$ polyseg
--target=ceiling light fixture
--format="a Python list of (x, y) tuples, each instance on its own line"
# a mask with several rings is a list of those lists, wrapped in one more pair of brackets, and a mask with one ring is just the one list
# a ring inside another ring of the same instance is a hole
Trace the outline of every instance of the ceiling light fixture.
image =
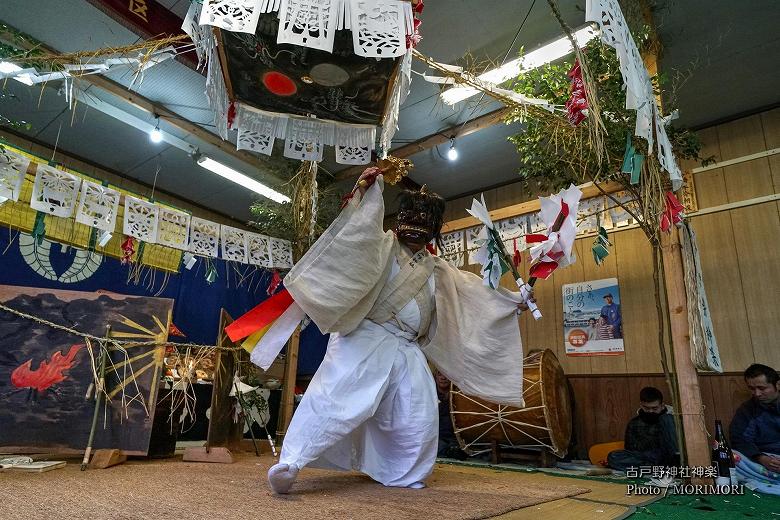
[(454, 161), (458, 159), (459, 154), (458, 151), (455, 146), (455, 141), (454, 137), (452, 138), (451, 139), (451, 144), (450, 148), (447, 153), (447, 156), (450, 161)]
[[(534, 69), (564, 57), (573, 52), (573, 48), (567, 36), (563, 36), (556, 40), (524, 55), (501, 66), (481, 74), (477, 79), (491, 84), (498, 85), (518, 76), (521, 72)], [(477, 89), (467, 87), (457, 86), (444, 91), (441, 95), (442, 99), (446, 104), (451, 105), (469, 98), (479, 93)], [(583, 47), (600, 33), (594, 24), (590, 24), (577, 30), (574, 34), (574, 38), (579, 47)]]
[(155, 143), (159, 143), (163, 141), (163, 135), (159, 127), (159, 116), (156, 119), (156, 125), (154, 129), (150, 131), (149, 136), (151, 142)]
[(229, 180), (278, 203), (286, 203), (290, 202), (290, 198), (239, 172), (217, 161), (205, 156), (199, 156), (196, 160), (200, 166), (211, 171), (224, 178)]
[[(11, 62), (3, 61), (0, 64), (0, 73), (7, 74), (18, 72), (23, 68)], [(33, 86), (33, 81), (29, 74), (23, 74), (16, 76), (14, 76), (11, 78), (29, 86)]]

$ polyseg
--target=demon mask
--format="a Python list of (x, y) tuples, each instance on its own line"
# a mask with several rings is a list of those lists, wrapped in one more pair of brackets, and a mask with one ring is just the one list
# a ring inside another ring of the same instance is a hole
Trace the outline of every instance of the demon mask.
[(404, 191), (400, 196), (400, 205), (397, 220), (396, 233), (400, 241), (417, 244), (425, 244), (434, 239), (438, 241), (443, 223), (443, 216), (445, 205), (444, 199), (437, 194), (429, 192), (424, 185), (419, 191)]

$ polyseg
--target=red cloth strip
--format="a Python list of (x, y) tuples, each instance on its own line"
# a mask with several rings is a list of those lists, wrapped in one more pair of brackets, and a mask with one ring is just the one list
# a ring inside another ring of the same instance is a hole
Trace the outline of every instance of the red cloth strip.
[(253, 333), (269, 324), (277, 319), (294, 301), (286, 288), (261, 303), (225, 328), (227, 334), (231, 341), (236, 342), (247, 337)]
[(558, 266), (558, 262), (548, 262), (544, 261), (536, 264), (531, 267), (529, 274), (530, 278), (544, 279), (546, 280)]
[(540, 243), (545, 241), (549, 238), (546, 235), (542, 234), (527, 234), (526, 237), (526, 243)]

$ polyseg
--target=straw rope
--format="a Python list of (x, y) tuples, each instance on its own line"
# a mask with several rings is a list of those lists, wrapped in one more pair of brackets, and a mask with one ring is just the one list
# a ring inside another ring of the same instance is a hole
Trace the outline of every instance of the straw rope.
[(192, 348), (227, 351), (239, 351), (241, 347), (229, 347), (217, 345), (209, 345), (194, 343), (182, 343), (167, 341), (141, 341), (109, 339), (91, 334), (82, 332), (72, 328), (55, 323), (17, 310), (0, 303), (0, 310), (4, 311), (8, 313), (67, 333), (76, 336), (89, 340), (100, 342), (108, 342), (115, 346), (115, 350), (121, 349), (124, 345), (141, 346), (173, 346), (183, 348)]

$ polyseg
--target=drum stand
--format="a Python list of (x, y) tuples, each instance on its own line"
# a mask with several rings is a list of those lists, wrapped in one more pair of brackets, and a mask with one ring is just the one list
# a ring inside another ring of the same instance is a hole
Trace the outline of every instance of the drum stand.
[(515, 449), (502, 448), (498, 441), (494, 440), (491, 443), (491, 464), (500, 464), (506, 460), (513, 460), (530, 461), (544, 468), (554, 467), (557, 459), (553, 453), (545, 447), (539, 450), (525, 450), (519, 451)]

